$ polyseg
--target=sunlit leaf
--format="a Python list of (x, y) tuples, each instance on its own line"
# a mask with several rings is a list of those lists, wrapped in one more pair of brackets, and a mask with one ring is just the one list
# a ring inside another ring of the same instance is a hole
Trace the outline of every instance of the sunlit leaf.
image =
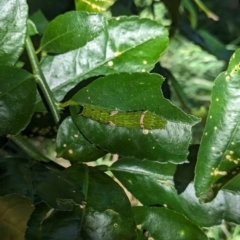
[(42, 37), (41, 42), (40, 48), (43, 50), (56, 53), (63, 53), (72, 50), (76, 49), (85, 45), (90, 41), (97, 37), (101, 32), (105, 30), (107, 22), (104, 16), (100, 14), (93, 14), (85, 12), (72, 11), (59, 16), (49, 23)]
[(193, 183), (189, 184), (185, 191), (179, 194), (176, 188), (176, 182), (185, 181), (184, 172), (182, 176), (178, 175), (178, 176), (175, 175), (176, 165), (172, 164), (163, 164), (156, 162), (145, 160), (139, 160), (131, 158), (122, 158), (114, 163), (109, 169), (122, 184), (129, 191), (145, 206), (164, 206), (184, 215), (192, 222), (200, 226), (208, 227), (221, 224), (223, 218), (227, 221), (237, 223), (235, 224), (240, 224), (240, 195), (227, 190), (221, 190), (215, 199), (209, 203), (201, 204), (195, 194)]
[[(123, 73), (100, 78), (78, 92), (70, 101), (70, 108), (73, 119), (78, 127), (83, 133), (88, 140), (101, 148), (109, 152), (118, 154), (122, 156), (135, 156), (136, 158), (143, 159), (145, 158), (162, 162), (185, 162), (188, 152), (188, 146), (191, 139), (191, 127), (199, 121), (196, 118), (186, 114), (163, 97), (160, 89), (163, 79), (161, 76), (155, 74), (141, 73), (135, 73), (131, 74)], [(119, 111), (148, 111), (155, 114), (165, 122), (163, 127), (155, 129), (142, 129), (139, 120), (137, 128), (119, 127), (108, 123), (106, 124), (81, 116), (81, 107), (86, 104), (109, 109), (109, 113)]]
[(107, 10), (111, 5), (113, 5), (116, 0), (100, 0), (102, 1), (96, 0), (75, 0), (76, 9), (81, 11), (96, 12), (103, 12)]
[(201, 141), (196, 169), (195, 186), (197, 195), (201, 201), (210, 201), (215, 197), (219, 189), (220, 189), (240, 172), (240, 125), (239, 121), (240, 115), (240, 94), (239, 90), (240, 86), (240, 67), (239, 63), (240, 59), (240, 50), (237, 50), (231, 59), (227, 70), (219, 75), (216, 79), (213, 87), (211, 105), (209, 110), (208, 117), (203, 136)]
[(25, 38), (26, 38), (27, 26), (28, 8), (27, 4), (25, 0), (0, 0), (0, 10), (1, 8), (0, 20), (0, 64), (14, 64), (18, 59), (24, 48)]
[[(113, 18), (108, 21), (108, 28), (93, 40), (83, 47), (67, 53), (56, 56), (47, 56), (43, 61), (41, 65), (48, 83), (56, 98), (60, 101), (62, 100), (68, 91), (72, 89), (83, 80), (94, 76), (105, 75), (121, 72), (148, 72), (152, 69), (159, 58), (168, 45), (168, 34), (166, 29), (159, 23), (146, 19), (141, 19), (137, 17), (121, 17), (117, 18)], [(43, 109), (38, 106), (38, 111)], [(39, 98), (38, 103), (41, 101)]]

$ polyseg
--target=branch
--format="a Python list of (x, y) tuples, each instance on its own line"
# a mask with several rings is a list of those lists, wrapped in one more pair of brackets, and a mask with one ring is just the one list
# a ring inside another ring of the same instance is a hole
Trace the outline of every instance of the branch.
[(27, 36), (26, 43), (26, 48), (30, 61), (35, 79), (39, 86), (44, 96), (50, 110), (54, 119), (55, 123), (58, 124), (60, 117), (60, 111), (58, 107), (58, 102), (55, 98), (47, 83), (43, 73), (40, 67), (32, 42), (29, 36)]

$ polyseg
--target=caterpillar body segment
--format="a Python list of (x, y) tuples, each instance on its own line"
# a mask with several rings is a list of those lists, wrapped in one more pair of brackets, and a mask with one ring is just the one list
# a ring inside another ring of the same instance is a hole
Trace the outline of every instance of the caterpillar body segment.
[(161, 117), (151, 112), (146, 110), (144, 111), (125, 111), (127, 112), (121, 111), (111, 110), (91, 105), (83, 105), (82, 110), (80, 114), (84, 117), (97, 121), (101, 123), (108, 124), (112, 126), (116, 126), (128, 128), (134, 128), (154, 130), (155, 129), (164, 129), (167, 123), (167, 121)]

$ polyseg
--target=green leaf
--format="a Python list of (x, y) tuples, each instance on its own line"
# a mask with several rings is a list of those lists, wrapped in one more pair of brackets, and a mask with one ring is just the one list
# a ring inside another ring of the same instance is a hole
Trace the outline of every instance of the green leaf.
[(193, 240), (191, 239), (198, 240), (207, 240), (207, 237), (200, 228), (189, 221), (184, 216), (169, 209), (162, 208), (156, 207), (133, 207), (134, 212), (137, 225), (140, 230), (145, 231), (145, 235), (152, 239), (159, 240), (169, 240), (176, 239)]
[(224, 185), (222, 189), (226, 190), (234, 194), (240, 194), (240, 183), (239, 185), (240, 179), (240, 174), (238, 174), (238, 175), (234, 177), (234, 178), (229, 181), (228, 182), (226, 185)]
[(240, 96), (239, 92), (240, 86), (240, 68), (239, 64), (240, 58), (240, 50), (237, 50), (230, 60), (227, 71), (220, 74), (216, 79), (213, 87), (211, 105), (209, 110), (208, 117), (203, 136), (201, 141), (196, 169), (195, 186), (197, 195), (200, 199), (200, 201), (211, 201), (222, 187), (239, 173), (240, 173), (240, 132), (239, 128), (240, 124), (239, 120), (240, 118)]
[[(121, 72), (149, 72), (159, 60), (160, 56), (166, 48), (168, 44), (168, 35), (167, 31), (163, 26), (156, 22), (148, 19), (141, 19), (137, 17), (121, 17), (108, 20), (108, 28), (92, 41), (83, 47), (67, 53), (56, 56), (47, 56), (41, 64), (45, 76), (48, 83), (56, 98), (61, 101), (69, 90), (73, 89), (75, 86), (83, 80), (93, 76), (106, 75)], [(37, 103), (41, 102), (40, 97)], [(39, 105), (39, 110), (43, 110), (42, 109)]]
[(74, 204), (81, 204), (84, 198), (79, 186), (74, 183), (62, 172), (46, 168), (41, 164), (22, 158), (1, 158), (0, 161), (0, 185), (5, 187), (0, 188), (0, 195), (2, 196), (14, 193), (30, 198), (32, 204), (36, 204), (43, 201), (53, 208), (63, 210), (71, 210)]
[(83, 225), (81, 235), (83, 239), (102, 239), (106, 240), (119, 239), (134, 239), (136, 227), (130, 203), (124, 191), (114, 180), (104, 173), (95, 168), (78, 163), (64, 171), (81, 185), (85, 195), (87, 204), (84, 212)]
[(30, 200), (26, 198), (20, 196), (16, 194), (13, 194), (8, 196), (2, 197), (0, 197), (0, 230), (2, 239), (6, 240), (10, 240), (12, 239), (16, 240), (20, 240), (24, 239), (25, 232), (27, 228), (27, 223), (34, 208), (30, 203)]
[(190, 221), (199, 226), (208, 227), (221, 224), (222, 219), (239, 224), (240, 222), (240, 195), (226, 190), (221, 190), (216, 198), (210, 203), (200, 204), (196, 196), (193, 184), (189, 184), (185, 191), (179, 194), (175, 187), (176, 180), (179, 182), (184, 180), (184, 172), (182, 178), (178, 175), (177, 180), (175, 175), (176, 165), (170, 164), (163, 164), (156, 162), (145, 160), (140, 161), (132, 158), (122, 158), (114, 163), (109, 169), (122, 184), (129, 191), (145, 206), (164, 206), (169, 209), (171, 209), (186, 216)]
[(29, 36), (33, 36), (38, 34), (38, 31), (33, 21), (29, 20), (28, 21), (28, 28), (27, 32)]
[(23, 52), (26, 35), (27, 29), (28, 6), (25, 0), (0, 0), (0, 10), (1, 8), (0, 23), (0, 64), (15, 64), (18, 59), (21, 53)]
[[(97, 169), (78, 163), (65, 170), (66, 174), (74, 179), (77, 183), (81, 185), (86, 197), (86, 204), (81, 210), (79, 207), (75, 207), (72, 212), (65, 212), (53, 211), (42, 204), (36, 208), (36, 210), (33, 214), (29, 223), (29, 229), (27, 233), (31, 231), (33, 235), (37, 237), (36, 239), (48, 239), (48, 238), (61, 240), (70, 239), (92, 239), (103, 240), (122, 239), (127, 240), (136, 238), (136, 228), (133, 213), (128, 199), (123, 190), (115, 181), (105, 174)], [(71, 233), (70, 237), (65, 235), (67, 233)], [(29, 234), (26, 239), (32, 239)], [(42, 238), (39, 236), (45, 236)]]
[(74, 240), (78, 240), (79, 238), (78, 234), (80, 230), (81, 226), (81, 222), (82, 210), (79, 206), (75, 206), (72, 211), (58, 211), (54, 209), (49, 207), (45, 203), (41, 203), (36, 206), (34, 211), (32, 214), (28, 223), (28, 226), (25, 237), (26, 240), (42, 240), (46, 239), (63, 240), (69, 239)]
[(75, 11), (71, 11), (57, 17), (52, 21), (48, 25), (45, 31), (41, 40), (40, 48), (46, 51), (56, 53), (63, 53), (72, 50), (76, 49), (85, 45), (90, 41), (97, 37), (99, 34), (105, 30), (107, 23), (106, 19), (104, 15), (84, 12)]
[(0, 65), (0, 83), (1, 81), (0, 90), (0, 117), (1, 121), (0, 130), (0, 136), (5, 136), (8, 134), (16, 135), (17, 134), (26, 127), (30, 120), (34, 111), (35, 106), (36, 92), (36, 83), (32, 75), (24, 70), (15, 67), (4, 65)]
[[(49, 22), (48, 21), (44, 15), (41, 10), (38, 10), (32, 14), (29, 18), (33, 23), (34, 21), (35, 27), (36, 27), (38, 32), (40, 33), (38, 34), (43, 34)], [(52, 1), (51, 3), (53, 3)]]
[(75, 0), (76, 10), (92, 12), (105, 12), (109, 7), (113, 5), (116, 0), (100, 0), (102, 1), (96, 0), (91, 0), (85, 1), (79, 0)]
[[(76, 124), (90, 142), (109, 152), (118, 154), (122, 156), (133, 156), (140, 159), (146, 158), (152, 160), (156, 160), (162, 162), (169, 162), (180, 163), (185, 161), (188, 153), (188, 146), (191, 139), (191, 128), (198, 120), (194, 117), (186, 114), (167, 100), (163, 98), (160, 89), (163, 79), (160, 75), (145, 73), (135, 73), (131, 74), (125, 73), (106, 76), (100, 78), (78, 92), (69, 102), (74, 105), (70, 107), (71, 115)], [(148, 111), (154, 113), (166, 121), (167, 123), (164, 129), (145, 130), (141, 129), (139, 123), (139, 128), (132, 128), (113, 126), (110, 124), (104, 124), (82, 116), (79, 113), (82, 105), (90, 105), (110, 109), (110, 111)]]
[(68, 117), (62, 122), (60, 126), (57, 134), (56, 145), (57, 156), (62, 157), (71, 161), (71, 163), (82, 162), (87, 162), (96, 160), (106, 154), (104, 151), (92, 144), (84, 137), (70, 117)]
[(181, 4), (182, 4), (183, 7), (184, 5), (184, 9), (185, 7), (189, 15), (189, 19), (191, 23), (192, 28), (196, 29), (195, 28), (197, 27), (198, 23), (198, 17), (197, 12), (194, 6), (192, 1), (190, 0), (182, 0)]

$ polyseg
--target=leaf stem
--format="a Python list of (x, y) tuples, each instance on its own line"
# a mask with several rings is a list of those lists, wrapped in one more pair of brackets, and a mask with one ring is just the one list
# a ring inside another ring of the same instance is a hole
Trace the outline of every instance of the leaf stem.
[(13, 142), (26, 152), (29, 156), (38, 161), (42, 161), (46, 162), (53, 161), (48, 158), (35, 149), (28, 141), (23, 138), (21, 134), (17, 134), (19, 135), (11, 135), (10, 138)]
[(219, 19), (219, 17), (207, 8), (207, 6), (200, 0), (194, 0), (195, 2), (202, 11), (206, 13), (207, 16), (215, 21), (218, 21)]
[(48, 85), (44, 75), (40, 67), (39, 62), (35, 53), (35, 49), (34, 48), (31, 40), (29, 36), (27, 36), (26, 41), (26, 48), (29, 58), (32, 68), (32, 69), (35, 79), (39, 86), (44, 96), (50, 110), (54, 119), (55, 123), (58, 124), (60, 117), (60, 111), (58, 107), (58, 102), (53, 95), (53, 94)]

